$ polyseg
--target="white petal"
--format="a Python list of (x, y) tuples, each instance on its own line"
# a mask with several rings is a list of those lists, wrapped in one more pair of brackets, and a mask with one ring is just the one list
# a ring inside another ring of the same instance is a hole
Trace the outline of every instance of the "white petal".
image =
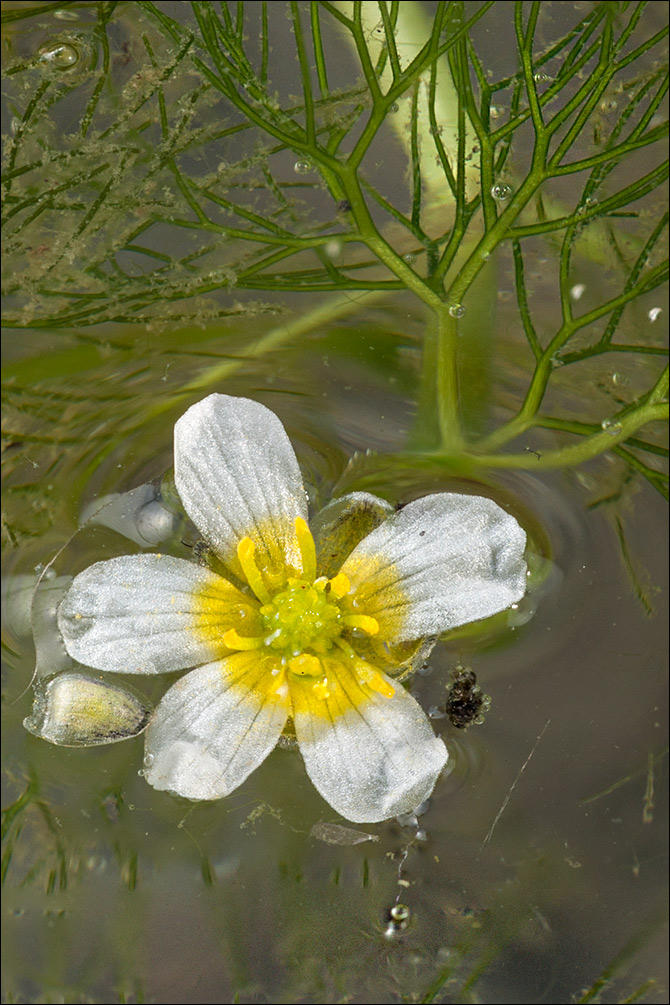
[(518, 601), (526, 591), (525, 533), (516, 520), (488, 498), (444, 493), (428, 496), (411, 503), (370, 533), (351, 554), (342, 569), (352, 583), (354, 598), (362, 613), (374, 616), (380, 623), (379, 637), (391, 642), (436, 635), (464, 624), (491, 616)]
[(258, 548), (258, 561), (277, 570), (283, 566), (286, 558), (297, 571), (302, 568), (294, 527), (295, 517), (307, 518), (307, 505), (299, 467), (291, 444), (278, 418), (264, 406), (249, 399), (213, 394), (191, 407), (175, 424), (175, 482), (186, 511), (203, 536), (226, 565), (239, 575), (241, 571), (237, 557), (237, 544), (248, 535)]
[(435, 736), (427, 718), (416, 701), (397, 683), (393, 698), (384, 697), (359, 684), (347, 668), (334, 669), (333, 660), (327, 668), (331, 696), (326, 699), (316, 697), (309, 685), (293, 684), (291, 688), (296, 734), (309, 777), (324, 799), (345, 818), (356, 823), (377, 822), (413, 810), (430, 795), (448, 757), (444, 742)]
[(239, 626), (241, 610), (253, 621), (255, 617), (249, 598), (219, 576), (190, 562), (168, 556), (147, 554), (121, 557), (94, 564), (75, 578), (59, 609), (58, 622), (68, 653), (78, 661), (101, 670), (124, 673), (160, 673), (183, 669), (210, 661), (228, 653), (220, 638), (231, 625)]
[(145, 776), (152, 786), (192, 799), (208, 800), (221, 798), (237, 788), (274, 748), (286, 723), (287, 707), (285, 700), (268, 694), (272, 680), (269, 661), (246, 651), (190, 672), (173, 685), (159, 704), (146, 734), (145, 759)]

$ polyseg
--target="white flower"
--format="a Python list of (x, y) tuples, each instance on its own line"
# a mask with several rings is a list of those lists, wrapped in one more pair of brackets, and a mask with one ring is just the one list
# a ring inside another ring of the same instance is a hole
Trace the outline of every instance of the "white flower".
[[(212, 395), (190, 408), (175, 426), (175, 480), (184, 508), (232, 580), (188, 561), (159, 554), (126, 556), (95, 564), (76, 577), (59, 610), (59, 625), (69, 654), (81, 663), (108, 672), (154, 674), (193, 668), (166, 691), (146, 732), (145, 776), (152, 786), (200, 801), (221, 798), (237, 788), (270, 753), (291, 720), (310, 779), (329, 804), (349, 821), (372, 822), (410, 811), (430, 795), (448, 755), (416, 701), (381, 669), (398, 648), (503, 610), (523, 596), (526, 582), (525, 534), (514, 519), (488, 498), (449, 494), (429, 495), (390, 515), (361, 540), (355, 538), (339, 571), (328, 569), (328, 554), (319, 559), (331, 576), (320, 574), (314, 541), (306, 523), (307, 505), (296, 456), (276, 415), (252, 400)], [(347, 498), (352, 512), (381, 501), (361, 493)]]

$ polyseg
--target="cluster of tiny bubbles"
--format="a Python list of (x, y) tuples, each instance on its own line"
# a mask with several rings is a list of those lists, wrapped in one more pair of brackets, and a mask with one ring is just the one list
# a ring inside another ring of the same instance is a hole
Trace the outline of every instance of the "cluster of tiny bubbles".
[(558, 352), (553, 354), (550, 359), (550, 363), (552, 368), (557, 368), (563, 366), (565, 362), (561, 357)]
[(505, 110), (504, 106), (494, 105), (490, 105), (489, 112), (490, 118), (495, 119), (500, 117), (504, 114)]
[(511, 197), (513, 189), (508, 183), (496, 183), (490, 190), (491, 197), (498, 202), (505, 202)]
[(386, 920), (387, 924), (383, 934), (388, 938), (392, 938), (396, 936), (407, 928), (410, 922), (411, 914), (409, 907), (400, 903), (396, 903), (388, 911)]
[(38, 61), (63, 71), (73, 68), (80, 61), (81, 55), (79, 49), (70, 41), (52, 41), (42, 46), (38, 52)]
[(604, 419), (601, 423), (602, 430), (614, 436), (621, 432), (622, 426), (620, 422), (614, 419)]
[(448, 312), (450, 316), (457, 319), (462, 318), (465, 314), (465, 307), (461, 304), (455, 303), (448, 307)]
[(597, 205), (598, 201), (596, 197), (590, 196), (585, 199), (583, 203), (578, 206), (577, 211), (578, 214), (584, 214)]
[(656, 321), (662, 312), (662, 307), (654, 307), (649, 310), (648, 315), (649, 319), (652, 323)]
[(297, 160), (294, 165), (294, 172), (297, 174), (301, 174), (303, 175), (308, 174), (313, 171), (313, 166), (311, 162), (307, 160)]
[(586, 289), (586, 285), (582, 283), (577, 283), (570, 289), (569, 293), (572, 300), (577, 301), (581, 298)]

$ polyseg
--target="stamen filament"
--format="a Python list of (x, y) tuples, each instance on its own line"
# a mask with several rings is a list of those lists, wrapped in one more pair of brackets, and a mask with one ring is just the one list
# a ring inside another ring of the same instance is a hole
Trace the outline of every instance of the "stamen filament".
[(262, 575), (254, 559), (255, 549), (254, 543), (249, 537), (245, 537), (239, 543), (237, 549), (237, 554), (244, 574), (250, 587), (256, 596), (262, 603), (266, 604), (271, 601), (271, 596), (264, 583)]
[(301, 517), (295, 517), (295, 529), (302, 558), (303, 572), (303, 578), (309, 582), (312, 583), (316, 577), (316, 551), (313, 537), (305, 520)]
[(229, 648), (235, 650), (251, 650), (259, 648), (264, 645), (264, 637), (243, 637), (239, 635), (235, 629), (228, 629), (223, 636), (223, 642)]
[(342, 622), (349, 627), (360, 629), (369, 635), (376, 635), (379, 631), (379, 623), (375, 618), (364, 615), (347, 615), (342, 618)]

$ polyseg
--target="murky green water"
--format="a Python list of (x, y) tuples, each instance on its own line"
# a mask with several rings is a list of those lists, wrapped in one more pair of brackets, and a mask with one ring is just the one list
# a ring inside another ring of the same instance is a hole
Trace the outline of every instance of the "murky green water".
[[(95, 561), (140, 550), (109, 527), (77, 527), (82, 511), (106, 494), (161, 480), (172, 465), (172, 425), (188, 406), (211, 391), (254, 398), (278, 413), (292, 439), (314, 507), (348, 491), (365, 488), (399, 504), (431, 492), (474, 486), (439, 463), (386, 460), (421, 436), (422, 352), (428, 319), (407, 292), (288, 295), (284, 312), (157, 328), (150, 324), (12, 329), (5, 338), (7, 390), (4, 743), (4, 1001), (11, 1002), (662, 1002), (668, 999), (664, 923), (667, 815), (666, 668), (667, 664), (666, 503), (614, 453), (565, 471), (498, 471), (479, 486), (514, 512), (532, 536), (538, 585), (486, 635), (462, 633), (440, 644), (409, 686), (449, 748), (452, 766), (419, 816), (355, 828), (367, 841), (323, 824), (345, 824), (312, 788), (297, 750), (277, 749), (230, 798), (196, 805), (151, 789), (142, 778), (142, 738), (97, 749), (68, 749), (46, 744), (22, 728), (30, 709), (35, 654), (25, 600), (46, 564), (56, 576), (72, 576)], [(467, 310), (482, 321), (461, 360), (471, 429), (509, 414), (523, 394), (527, 362), (517, 320), (510, 260), (501, 253)], [(598, 417), (600, 406), (647, 387), (656, 361), (650, 356), (586, 371), (578, 382), (558, 374), (550, 408)], [(454, 666), (471, 666), (492, 704), (483, 724), (461, 731), (439, 714)], [(538, 318), (549, 319), (558, 305), (546, 279), (553, 248), (540, 245), (529, 289)], [(650, 310), (664, 302), (654, 291), (626, 323), (652, 340)], [(165, 692), (166, 680), (132, 680), (154, 702)], [(607, 289), (608, 276), (583, 266), (589, 294)], [(171, 553), (188, 558), (194, 540), (180, 530), (169, 545)], [(120, 34), (115, 58), (128, 55)]]

